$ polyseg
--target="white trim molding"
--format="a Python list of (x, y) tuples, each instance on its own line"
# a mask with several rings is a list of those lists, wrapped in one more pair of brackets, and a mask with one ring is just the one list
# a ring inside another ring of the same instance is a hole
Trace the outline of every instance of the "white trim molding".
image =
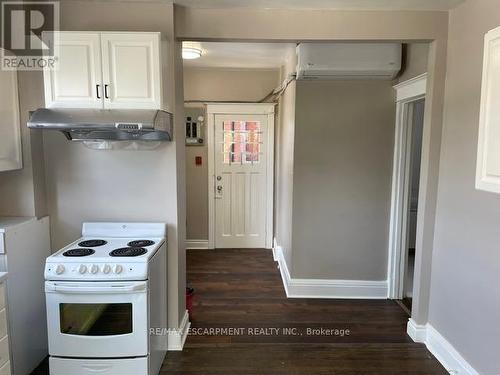
[(279, 267), (285, 291), (288, 298), (319, 298), (332, 299), (336, 298), (343, 299), (387, 299), (387, 281), (344, 280), (318, 279), (307, 279), (291, 278), (281, 246), (276, 245), (273, 250), (273, 254), (277, 260)]
[(474, 369), (453, 346), (448, 340), (444, 337), (429, 323), (422, 325), (417, 324), (413, 319), (409, 319), (407, 326), (407, 333), (415, 342), (424, 343), (429, 350), (450, 374), (465, 375), (479, 375), (479, 372)]
[[(412, 117), (412, 108), (410, 104), (425, 97), (427, 84), (427, 75), (426, 73), (394, 86), (396, 93), (396, 117), (392, 185), (388, 252), (388, 297), (394, 299), (401, 299), (403, 295), (404, 272), (406, 267), (407, 253), (402, 250), (406, 247), (407, 241), (408, 212), (410, 184), (411, 148), (412, 124), (408, 119)], [(417, 226), (422, 225), (418, 221)]]
[(276, 238), (274, 238), (273, 241), (272, 253), (273, 255), (273, 259), (276, 263), (278, 260), (277, 249), (278, 247)]
[(426, 325), (420, 325), (415, 322), (411, 317), (408, 321), (407, 326), (407, 332), (414, 342), (421, 343), (425, 343), (426, 337)]
[(168, 351), (182, 351), (189, 332), (189, 329), (191, 324), (189, 320), (189, 315), (187, 310), (186, 310), (182, 320), (179, 328), (174, 330), (174, 332), (169, 334), (168, 339)]
[(208, 239), (204, 240), (194, 239), (190, 239), (192, 240), (187, 240), (185, 241), (185, 245), (186, 249), (209, 249), (208, 243)]
[(396, 90), (396, 102), (407, 100), (414, 97), (426, 94), (427, 86), (427, 73), (425, 73), (420, 75), (406, 81), (400, 83), (392, 87)]
[(500, 116), (498, 110), (498, 102), (500, 98), (498, 76), (500, 72), (500, 64), (498, 61), (498, 55), (500, 51), (500, 27), (490, 31), (485, 35), (484, 45), (483, 69), (478, 141), (476, 168), (476, 178), (475, 185), (476, 189), (496, 193), (500, 193), (500, 172), (498, 168), (498, 163), (500, 162), (498, 140), (499, 122)]

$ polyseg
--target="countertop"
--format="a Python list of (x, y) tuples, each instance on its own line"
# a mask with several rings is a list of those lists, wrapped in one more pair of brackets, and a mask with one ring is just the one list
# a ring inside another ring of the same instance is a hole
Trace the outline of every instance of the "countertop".
[(32, 221), (32, 220), (36, 220), (36, 217), (1, 217), (0, 215), (0, 233), (3, 233), (7, 231), (9, 227), (17, 226), (17, 225)]

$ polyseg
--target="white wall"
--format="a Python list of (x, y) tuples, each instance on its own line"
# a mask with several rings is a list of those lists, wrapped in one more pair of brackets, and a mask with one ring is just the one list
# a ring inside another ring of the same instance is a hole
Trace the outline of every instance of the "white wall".
[(500, 315), (500, 294), (498, 287), (500, 278), (500, 233), (499, 229), (500, 207), (500, 195), (481, 191), (475, 190), (475, 175), (481, 86), (484, 33), (500, 25), (500, 2), (496, 0), (470, 0), (450, 13), (449, 42), (445, 103), (445, 119), (443, 135), (433, 262), (429, 321), (463, 356), (480, 374), (492, 375), (499, 374), (500, 358), (498, 354), (500, 330), (498, 319)]
[[(205, 120), (202, 127), (202, 131), (205, 143), (202, 145), (190, 146), (186, 146), (186, 212), (187, 226), (186, 224), (187, 233), (186, 238), (189, 240), (208, 240), (208, 168), (206, 130), (207, 121)], [(185, 115), (191, 117), (195, 121), (199, 115), (206, 117), (204, 105), (197, 107), (185, 107)], [(196, 157), (202, 157), (202, 165), (196, 165)]]
[(257, 101), (265, 97), (270, 91), (274, 89), (279, 82), (279, 69), (240, 69), (218, 68), (200, 68), (186, 67), (184, 70), (184, 92), (186, 101), (194, 100), (203, 101), (245, 101), (252, 102)]
[(429, 43), (410, 43), (405, 46), (404, 52), (404, 59), (403, 70), (401, 74), (398, 78), (398, 82), (402, 82), (427, 72), (428, 67)]
[[(275, 236), (277, 245), (281, 247), (289, 269), (291, 270), (292, 254), (293, 190), (294, 156), (294, 143), (296, 108), (296, 82), (292, 81), (280, 99), (278, 106), (278, 121), (276, 122), (275, 143), (275, 211), (274, 218)], [(290, 74), (295, 72), (297, 60), (295, 52), (295, 48), (290, 48), (287, 55), (286, 64), (282, 67), (281, 74), (281, 79), (285, 80)]]
[(301, 278), (371, 280), (377, 281), (386, 280), (389, 218), (395, 117), (395, 95), (391, 81), (363, 80), (340, 80), (336, 81), (301, 81), (297, 82), (293, 188), (292, 277)]

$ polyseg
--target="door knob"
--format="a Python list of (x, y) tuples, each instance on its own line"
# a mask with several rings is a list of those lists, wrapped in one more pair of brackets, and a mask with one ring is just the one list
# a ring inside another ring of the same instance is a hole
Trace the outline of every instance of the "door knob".
[(219, 185), (217, 186), (217, 190), (220, 194), (223, 188), (221, 185)]

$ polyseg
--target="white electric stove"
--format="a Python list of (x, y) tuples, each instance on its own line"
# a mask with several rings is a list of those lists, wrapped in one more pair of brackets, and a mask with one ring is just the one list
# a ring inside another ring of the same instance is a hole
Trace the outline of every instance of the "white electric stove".
[(83, 223), (82, 237), (47, 258), (45, 269), (50, 365), (50, 375), (85, 375), (99, 373), (110, 375), (146, 374), (153, 375), (158, 374), (167, 349), (167, 336), (157, 334), (167, 331), (166, 238), (166, 225), (162, 223)]

